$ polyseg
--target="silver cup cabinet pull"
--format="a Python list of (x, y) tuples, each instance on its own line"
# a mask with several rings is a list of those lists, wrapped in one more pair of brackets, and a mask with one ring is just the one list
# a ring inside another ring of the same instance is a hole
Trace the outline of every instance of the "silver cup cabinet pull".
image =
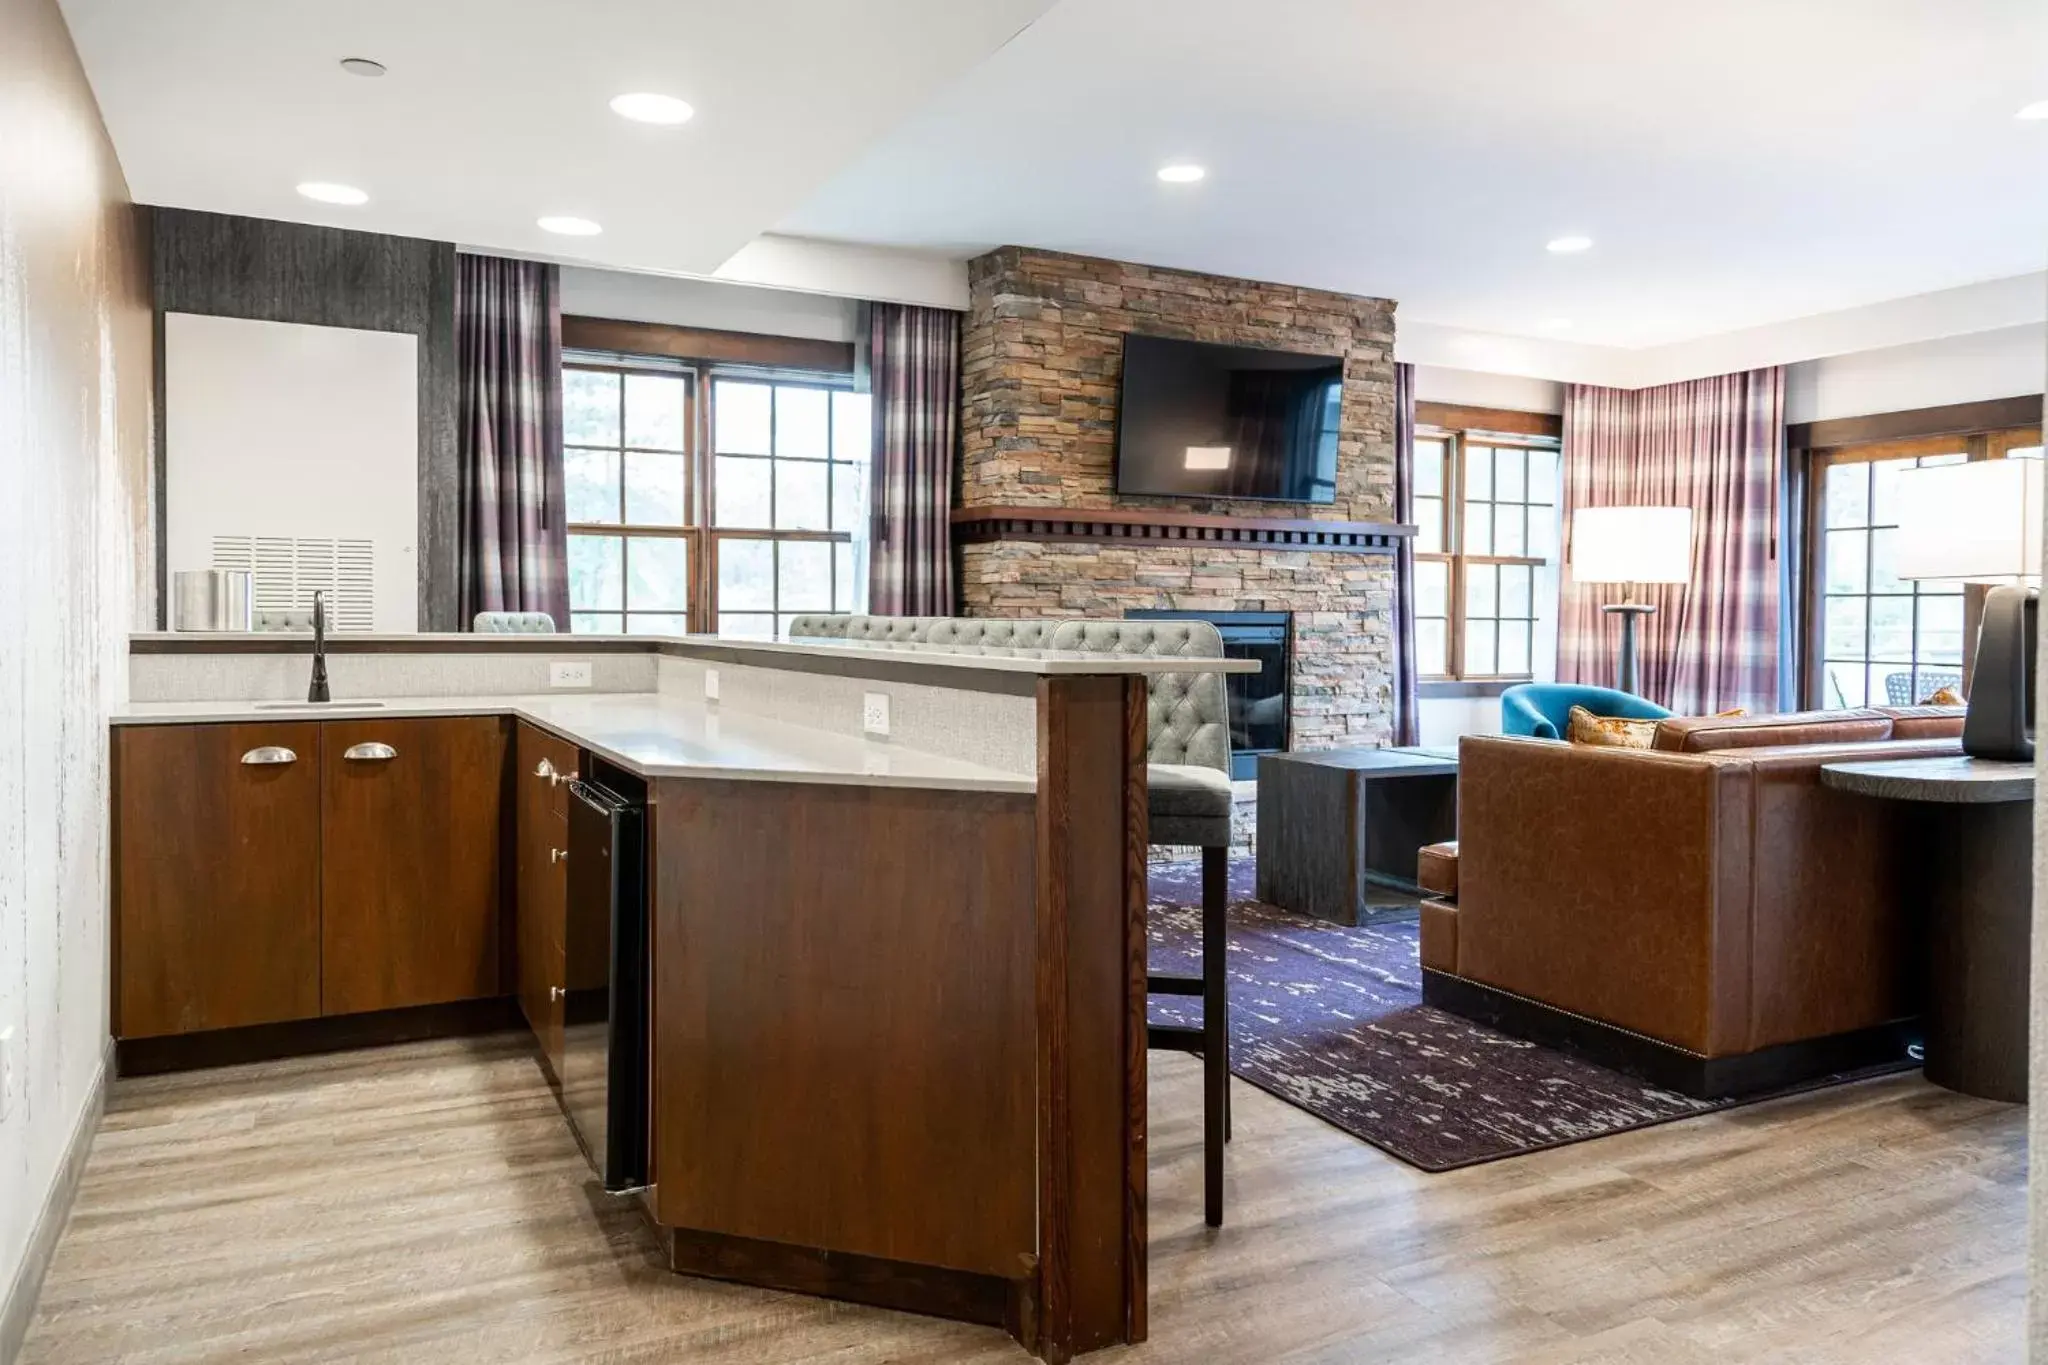
[(387, 761), (396, 758), (396, 749), (389, 745), (379, 742), (362, 742), (350, 746), (344, 751), (343, 758), (352, 761)]
[(536, 777), (549, 781), (551, 785), (557, 784), (560, 780), (556, 769), (548, 758), (544, 757), (539, 760), (534, 772)]
[(567, 861), (569, 854), (567, 849), (550, 848), (549, 855), (551, 865)]
[(550, 986), (549, 991), (549, 997), (551, 1001), (560, 1001), (564, 999), (566, 995), (566, 989), (560, 986)]
[(245, 752), (239, 761), (244, 765), (258, 766), (290, 764), (296, 761), (297, 755), (292, 749), (283, 746), (268, 745), (257, 747)]

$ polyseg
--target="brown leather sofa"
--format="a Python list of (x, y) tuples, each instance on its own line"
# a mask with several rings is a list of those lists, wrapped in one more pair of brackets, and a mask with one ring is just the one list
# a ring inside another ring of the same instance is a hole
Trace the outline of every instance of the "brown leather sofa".
[(1915, 894), (1903, 807), (1824, 788), (1819, 771), (1826, 762), (1956, 753), (1962, 708), (1911, 708), (1661, 721), (1651, 751), (1505, 737), (1467, 737), (1460, 746), (1459, 843), (1422, 859), (1431, 884), (1451, 892), (1424, 905), (1421, 946), (1426, 1001), (1582, 1053), (1689, 1093), (1724, 1096), (1901, 1054), (1905, 1027), (1917, 1013)]

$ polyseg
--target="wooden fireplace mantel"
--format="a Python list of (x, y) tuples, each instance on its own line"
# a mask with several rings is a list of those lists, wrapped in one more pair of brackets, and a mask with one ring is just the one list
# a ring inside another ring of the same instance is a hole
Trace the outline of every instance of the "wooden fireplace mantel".
[(1198, 514), (1175, 509), (1079, 508), (1000, 505), (954, 509), (950, 516), (957, 542), (968, 544), (1007, 540), (1166, 543), (1192, 542), (1249, 548), (1296, 549), (1358, 553), (1393, 553), (1402, 539), (1414, 536), (1417, 527), (1407, 524)]

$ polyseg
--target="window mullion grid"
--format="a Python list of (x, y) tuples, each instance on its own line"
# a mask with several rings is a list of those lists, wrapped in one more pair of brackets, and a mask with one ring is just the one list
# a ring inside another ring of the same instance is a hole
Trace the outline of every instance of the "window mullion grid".
[(627, 531), (625, 447), (626, 442), (625, 419), (625, 388), (624, 375), (620, 373), (616, 386), (618, 397), (615, 419), (615, 453), (617, 473), (617, 514), (620, 531), (620, 628), (625, 631), (630, 622), (632, 607), (630, 587), (631, 534)]
[(1465, 558), (1464, 439), (1462, 432), (1450, 432), (1445, 439), (1446, 478), (1446, 514), (1449, 524), (1446, 544), (1450, 554), (1450, 581), (1448, 585), (1447, 663), (1452, 679), (1462, 679), (1466, 676), (1465, 657), (1467, 567)]
[(1864, 642), (1861, 660), (1863, 675), (1864, 706), (1874, 704), (1869, 692), (1870, 668), (1874, 653), (1874, 620), (1876, 597), (1874, 590), (1875, 545), (1878, 528), (1875, 523), (1875, 462), (1865, 464), (1866, 492), (1864, 590)]
[[(779, 447), (779, 386), (771, 383), (769, 387), (769, 433), (768, 472), (770, 512), (769, 524), (772, 531), (780, 528), (778, 451)], [(771, 536), (770, 553), (771, 580), (770, 615), (770, 636), (775, 636), (779, 615), (780, 593), (780, 543)]]
[[(836, 433), (837, 429), (834, 394), (829, 390), (825, 391), (826, 412), (826, 450), (825, 454), (826, 502), (826, 523), (828, 531), (834, 529), (836, 466)], [(836, 604), (839, 599), (837, 588), (838, 556), (835, 550), (827, 550), (828, 609)]]

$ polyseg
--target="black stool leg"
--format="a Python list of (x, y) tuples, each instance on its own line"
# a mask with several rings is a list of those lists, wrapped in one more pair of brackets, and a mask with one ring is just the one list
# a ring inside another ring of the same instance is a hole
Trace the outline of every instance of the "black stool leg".
[(1229, 1040), (1226, 914), (1228, 899), (1228, 848), (1204, 847), (1202, 851), (1202, 937), (1204, 1105), (1205, 1219), (1211, 1227), (1221, 1226), (1223, 1215), (1223, 1172), (1224, 1146), (1228, 1136)]

